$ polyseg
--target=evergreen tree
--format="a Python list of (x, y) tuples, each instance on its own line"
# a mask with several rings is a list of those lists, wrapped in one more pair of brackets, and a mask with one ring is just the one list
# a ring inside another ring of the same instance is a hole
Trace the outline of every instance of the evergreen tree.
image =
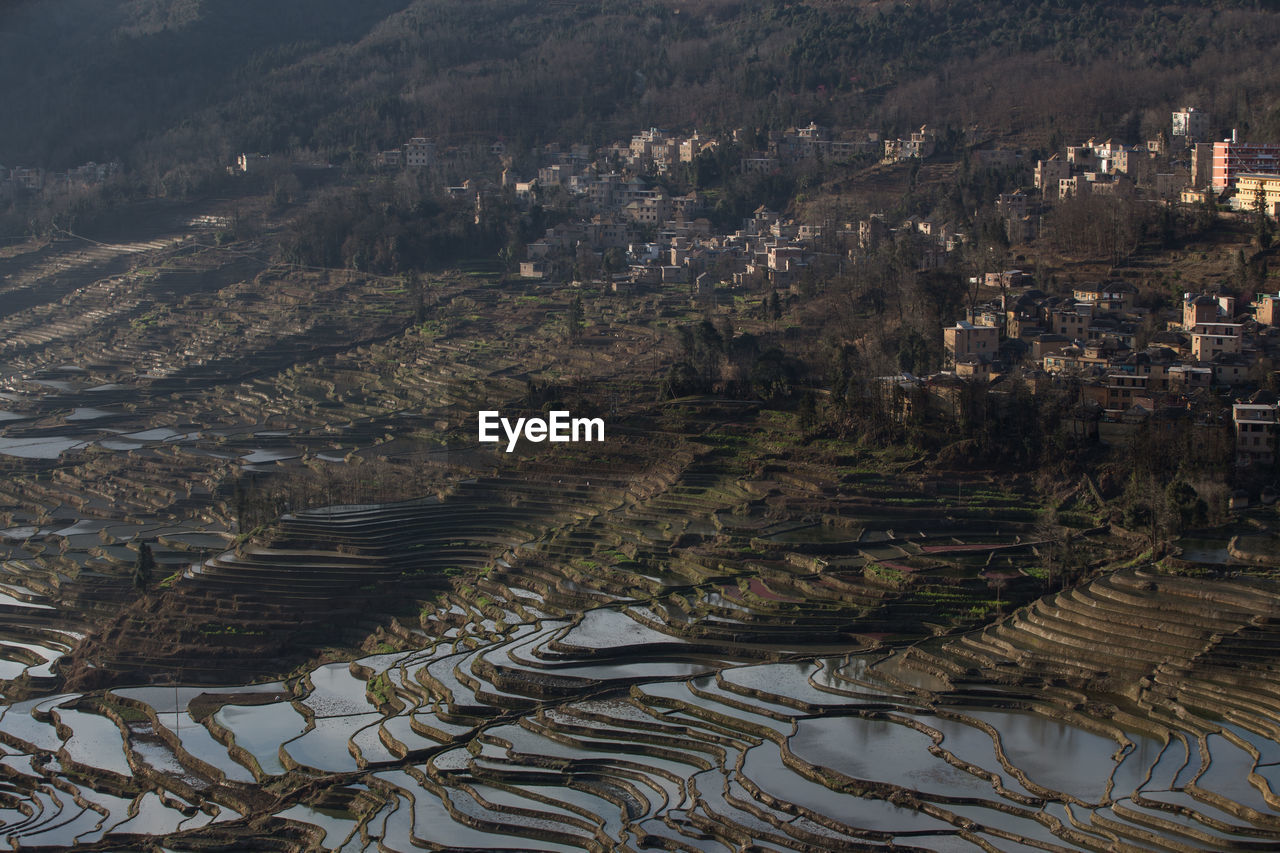
[(147, 543), (143, 541), (140, 545), (133, 575), (133, 584), (135, 589), (144, 593), (148, 590), (152, 582), (156, 567), (156, 563), (151, 548)]
[(582, 327), (584, 323), (584, 312), (580, 295), (575, 295), (571, 301), (568, 309), (567, 320), (567, 333), (569, 341), (577, 341), (581, 336)]

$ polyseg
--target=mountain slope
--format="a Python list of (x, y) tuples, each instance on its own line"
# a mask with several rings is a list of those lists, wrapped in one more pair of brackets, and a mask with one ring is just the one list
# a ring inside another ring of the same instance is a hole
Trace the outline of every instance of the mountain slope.
[(233, 151), (313, 147), (332, 155), (398, 144), (412, 134), (504, 136), (522, 143), (553, 138), (601, 139), (643, 126), (773, 127), (798, 121), (899, 130), (927, 121), (1025, 134), (1042, 143), (1053, 134), (1102, 133), (1136, 139), (1167, 122), (1167, 108), (1189, 101), (1212, 113), (1218, 133), (1237, 125), (1257, 138), (1274, 137), (1280, 127), (1271, 68), (1280, 20), (1269, 4), (1176, 2), (1157, 7), (1141, 3), (1061, 2), (749, 3), (730, 0), (573, 3), (506, 0), (375, 0), (354, 4), (325, 0), (275, 0), (255, 5), (186, 0), (137, 0), (107, 4), (70, 0), (60, 4), (19, 3), (0, 22), (0, 112), (17, 118), (0, 126), (0, 162), (60, 167), (91, 159), (124, 158), (133, 166), (222, 161)]

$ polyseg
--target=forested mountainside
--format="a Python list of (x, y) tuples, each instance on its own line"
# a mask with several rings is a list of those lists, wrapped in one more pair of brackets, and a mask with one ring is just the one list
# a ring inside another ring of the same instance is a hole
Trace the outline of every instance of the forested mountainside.
[(58, 3), (10, 2), (0, 14), (0, 163), (62, 168), (91, 160), (120, 160), (136, 174), (161, 173), (177, 164), (223, 164), (232, 152), (313, 149), (332, 159), (400, 143), (410, 136), (496, 135), (517, 143), (566, 138), (595, 141), (644, 126), (775, 127), (801, 122), (897, 131), (925, 122), (978, 128), (986, 135), (1011, 133), (1043, 144), (1101, 128), (1135, 140), (1167, 121), (1167, 108), (1185, 100), (1211, 112), (1221, 133), (1238, 126), (1253, 140), (1278, 138), (1280, 117), (1266, 89), (1280, 23), (1274, 4), (1259, 2), (940, 2), (742, 2), (738, 0), (603, 0), (599, 2), (520, 2), (516, 0), (273, 0), (254, 4), (185, 0), (66, 0)]

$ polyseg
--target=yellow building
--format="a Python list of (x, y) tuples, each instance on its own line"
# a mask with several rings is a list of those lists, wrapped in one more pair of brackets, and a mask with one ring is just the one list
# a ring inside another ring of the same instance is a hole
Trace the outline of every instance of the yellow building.
[(1277, 216), (1280, 209), (1280, 174), (1246, 173), (1238, 176), (1236, 190), (1237, 204), (1241, 210), (1261, 210), (1269, 216)]
[(944, 329), (944, 345), (948, 358), (953, 364), (964, 357), (970, 355), (985, 358), (993, 357), (997, 353), (999, 342), (999, 333), (996, 327), (988, 326), (974, 325), (966, 321), (958, 321), (955, 326)]

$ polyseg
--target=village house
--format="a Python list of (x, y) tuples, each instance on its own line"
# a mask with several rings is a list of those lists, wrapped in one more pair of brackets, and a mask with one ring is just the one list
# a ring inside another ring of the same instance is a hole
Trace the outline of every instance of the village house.
[(1254, 305), (1257, 323), (1272, 326), (1280, 325), (1280, 293), (1276, 294), (1258, 294)]
[(745, 173), (766, 174), (771, 174), (779, 169), (779, 158), (758, 153), (741, 158), (740, 163), (741, 170)]
[(1057, 200), (1061, 181), (1070, 177), (1071, 168), (1068, 163), (1055, 153), (1047, 160), (1039, 160), (1036, 165), (1034, 176), (1034, 187), (1040, 191), (1046, 199)]
[(1185, 293), (1183, 300), (1183, 313), (1181, 325), (1183, 329), (1191, 331), (1196, 325), (1217, 322), (1221, 316), (1230, 316), (1225, 310), (1229, 304), (1234, 311), (1234, 299), (1229, 303), (1222, 302), (1214, 295), (1195, 293)]
[(1198, 323), (1190, 329), (1191, 345), (1191, 355), (1198, 361), (1208, 361), (1221, 353), (1238, 354), (1242, 351), (1242, 325), (1231, 323)]
[(1073, 292), (1073, 298), (1080, 302), (1088, 303), (1094, 306), (1095, 310), (1102, 312), (1112, 312), (1123, 311), (1133, 296), (1134, 290), (1132, 286), (1124, 282), (1112, 282), (1104, 284), (1077, 286)]
[(237, 156), (236, 167), (240, 173), (253, 173), (258, 172), (270, 164), (270, 155), (257, 153), (243, 153)]
[(1062, 307), (1050, 307), (1047, 316), (1047, 325), (1050, 330), (1073, 340), (1084, 340), (1088, 337), (1087, 332), (1092, 316), (1092, 308), (1086, 304), (1066, 305)]
[(1278, 414), (1277, 398), (1275, 394), (1268, 391), (1259, 391), (1244, 401), (1237, 401), (1233, 406), (1233, 421), (1236, 437), (1236, 461), (1239, 466), (1252, 465), (1269, 466), (1275, 464)]
[(404, 146), (404, 165), (409, 168), (423, 168), (431, 166), (435, 158), (436, 148), (434, 141), (423, 137), (416, 137), (409, 140)]
[(949, 361), (953, 364), (959, 359), (965, 356), (992, 357), (997, 352), (999, 341), (999, 332), (994, 326), (977, 326), (966, 321), (958, 321), (955, 325), (944, 330), (944, 346)]

